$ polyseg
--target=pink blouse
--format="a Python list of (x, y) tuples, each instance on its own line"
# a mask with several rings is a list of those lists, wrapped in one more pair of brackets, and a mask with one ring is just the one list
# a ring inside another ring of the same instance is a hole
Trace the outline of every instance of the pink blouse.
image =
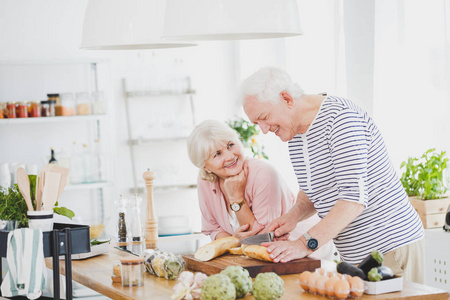
[[(265, 160), (255, 159), (248, 159), (248, 166), (249, 171), (245, 191), (245, 198), (257, 222), (263, 225), (267, 225), (273, 220), (289, 211), (296, 201), (295, 195), (291, 192), (286, 183), (271, 164)], [(224, 231), (232, 235), (234, 232), (231, 224), (224, 197), (219, 187), (218, 181), (211, 182), (198, 178), (198, 192), (199, 204), (202, 215), (202, 232), (206, 235), (210, 236), (213, 241), (217, 234)], [(320, 218), (316, 214), (308, 219), (298, 223), (297, 227), (290, 233), (289, 240), (296, 240), (305, 232), (319, 222)], [(315, 252), (321, 259), (325, 255), (327, 256), (334, 252), (334, 245), (330, 242), (325, 245)]]

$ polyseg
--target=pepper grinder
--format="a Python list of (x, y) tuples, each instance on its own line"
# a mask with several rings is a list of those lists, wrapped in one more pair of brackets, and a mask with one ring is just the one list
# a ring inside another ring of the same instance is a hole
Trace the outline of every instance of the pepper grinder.
[(126, 211), (126, 207), (128, 200), (120, 194), (120, 198), (116, 200), (117, 209), (118, 213), (117, 236), (117, 245), (122, 249), (126, 250), (127, 246), (127, 232)]
[(155, 177), (155, 173), (149, 170), (143, 173), (143, 177), (145, 181), (145, 183), (147, 194), (147, 206), (145, 226), (145, 231), (146, 249), (156, 249), (157, 245), (158, 233), (158, 229), (156, 215), (153, 202), (153, 184)]

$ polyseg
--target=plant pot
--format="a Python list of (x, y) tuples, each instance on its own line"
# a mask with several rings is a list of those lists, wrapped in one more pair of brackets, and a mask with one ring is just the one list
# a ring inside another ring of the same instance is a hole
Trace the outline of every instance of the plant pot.
[(423, 225), (425, 229), (432, 228), (440, 228), (444, 227), (447, 210), (450, 204), (450, 198), (446, 196), (440, 199), (435, 199), (423, 200), (418, 197), (408, 197), (412, 205), (418, 213), (422, 221)]
[(0, 230), (7, 231), (11, 231), (18, 228), (18, 222), (14, 220), (0, 220)]

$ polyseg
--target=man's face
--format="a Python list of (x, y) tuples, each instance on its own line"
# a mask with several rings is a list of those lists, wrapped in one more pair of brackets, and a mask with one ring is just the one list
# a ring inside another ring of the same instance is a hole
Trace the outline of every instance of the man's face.
[(258, 101), (257, 96), (247, 96), (244, 101), (244, 110), (251, 122), (258, 124), (264, 134), (269, 132), (273, 132), (284, 142), (291, 140), (297, 133), (290, 119), (291, 118), (290, 109), (287, 102), (283, 99), (276, 103)]

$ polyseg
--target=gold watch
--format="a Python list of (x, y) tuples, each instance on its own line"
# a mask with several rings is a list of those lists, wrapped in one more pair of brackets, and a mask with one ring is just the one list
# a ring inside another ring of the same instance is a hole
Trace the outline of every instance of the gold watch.
[(235, 212), (239, 211), (244, 204), (245, 202), (245, 198), (243, 201), (239, 202), (231, 203), (230, 206), (231, 210)]

